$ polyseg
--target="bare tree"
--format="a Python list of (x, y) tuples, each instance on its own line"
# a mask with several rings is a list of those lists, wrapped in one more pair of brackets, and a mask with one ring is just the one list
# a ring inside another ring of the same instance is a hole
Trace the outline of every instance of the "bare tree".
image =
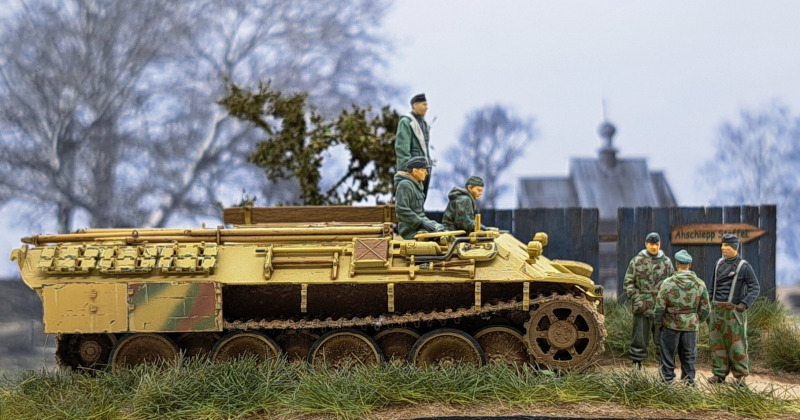
[(523, 118), (515, 116), (505, 107), (499, 104), (480, 108), (468, 114), (457, 145), (449, 147), (444, 155), (444, 160), (449, 164), (449, 168), (444, 170), (434, 169), (433, 180), (438, 190), (445, 191), (454, 186), (449, 184), (457, 183), (461, 188), (469, 176), (476, 175), (482, 177), (486, 185), (482, 202), (486, 203), (483, 208), (496, 208), (498, 198), (508, 191), (512, 180), (504, 180), (501, 175), (514, 161), (521, 157), (525, 149), (536, 137), (536, 132), (533, 118)]
[(334, 116), (344, 105), (391, 98), (396, 92), (378, 78), (387, 44), (374, 32), (387, 8), (386, 2), (234, 1), (178, 2), (151, 0), (133, 2), (74, 0), (64, 2), (40, 1), (26, 3), (3, 23), (0, 82), (0, 196), (3, 204), (14, 198), (57, 213), (60, 231), (70, 230), (76, 214), (83, 213), (92, 226), (167, 225), (171, 218), (218, 214), (217, 202), (231, 202), (245, 187), (249, 192), (260, 191), (269, 199), (297, 191), (295, 184), (269, 184), (261, 170), (245, 162), (257, 140), (252, 128), (233, 119), (217, 104), (230, 80), (245, 85), (272, 79), (272, 86), (287, 91), (308, 91), (323, 112)]
[(714, 191), (713, 204), (724, 205), (759, 204), (774, 203), (777, 207), (778, 248), (795, 259), (800, 256), (800, 164), (800, 116), (792, 116), (789, 109), (776, 101), (757, 111), (741, 110), (738, 121), (725, 121), (720, 125), (715, 155), (700, 169), (701, 176)]

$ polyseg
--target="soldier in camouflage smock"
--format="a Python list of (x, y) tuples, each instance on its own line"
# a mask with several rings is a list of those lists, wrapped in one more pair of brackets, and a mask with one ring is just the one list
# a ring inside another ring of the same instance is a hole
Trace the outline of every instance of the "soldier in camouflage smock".
[(632, 302), (633, 318), (633, 328), (631, 342), (630, 357), (635, 366), (640, 367), (647, 354), (647, 346), (652, 338), (656, 346), (658, 358), (660, 359), (659, 331), (654, 322), (653, 315), (656, 296), (663, 280), (672, 275), (674, 271), (670, 260), (660, 249), (660, 236), (653, 231), (646, 236), (645, 244), (646, 248), (633, 257), (630, 262), (624, 278), (624, 285), (626, 296)]
[(713, 376), (709, 379), (709, 383), (722, 383), (730, 371), (737, 383), (744, 384), (744, 379), (749, 373), (749, 361), (747, 339), (747, 309), (751, 307), (760, 293), (760, 286), (753, 269), (739, 254), (740, 240), (735, 235), (725, 234), (722, 238), (721, 250), (723, 257), (718, 260), (715, 269), (715, 275), (711, 287), (712, 309), (710, 319), (709, 343), (712, 359), (712, 370)]
[(675, 377), (675, 354), (677, 350), (681, 364), (681, 379), (694, 386), (696, 372), (695, 367), (697, 352), (697, 340), (699, 324), (707, 320), (710, 312), (710, 306), (708, 293), (705, 283), (690, 270), (692, 258), (685, 250), (681, 250), (674, 255), (677, 272), (662, 282), (655, 304), (654, 319), (661, 329), (660, 336), (661, 355), (660, 370), (663, 380), (670, 383)]
[(468, 178), (465, 188), (454, 187), (448, 195), (449, 201), (448, 205), (442, 217), (442, 223), (449, 231), (459, 230), (463, 230), (468, 233), (476, 230), (475, 229), (476, 200), (483, 194), (484, 184), (483, 179), (475, 175)]

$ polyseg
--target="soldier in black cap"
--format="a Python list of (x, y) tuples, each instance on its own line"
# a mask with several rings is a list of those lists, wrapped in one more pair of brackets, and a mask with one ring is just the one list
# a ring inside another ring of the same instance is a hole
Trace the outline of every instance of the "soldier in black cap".
[(660, 248), (661, 247), (660, 236), (655, 231), (646, 235), (645, 248), (632, 258), (624, 278), (624, 287), (626, 295), (631, 302), (633, 314), (633, 328), (629, 355), (634, 365), (640, 368), (647, 355), (647, 348), (652, 336), (657, 352), (657, 360), (661, 360), (660, 349), (660, 331), (654, 320), (654, 309), (656, 297), (663, 280), (673, 275), (674, 271), (671, 261)]
[[(406, 165), (411, 158), (420, 156), (426, 159), (428, 166), (429, 174), (432, 161), (430, 157), (429, 136), (430, 128), (424, 118), (428, 109), (428, 105), (426, 97), (424, 93), (420, 93), (411, 98), (410, 102), (412, 108), (411, 112), (401, 117), (398, 126), (396, 134), (395, 147), (396, 159), (397, 163), (396, 168), (397, 173), (409, 170)], [(423, 191), (426, 197), (430, 181), (430, 175), (423, 182)]]
[(751, 307), (760, 293), (760, 285), (750, 264), (739, 255), (740, 241), (738, 237), (732, 234), (725, 234), (722, 238), (721, 249), (722, 257), (716, 262), (714, 280), (709, 288), (711, 301), (711, 315), (709, 319), (709, 343), (712, 359), (712, 377), (708, 379), (710, 383), (723, 383), (728, 373), (732, 374), (737, 383), (743, 385), (745, 377), (749, 374), (749, 358), (747, 350), (747, 309)]
[(397, 173), (394, 178), (396, 186), (395, 201), (399, 234), (405, 239), (412, 239), (420, 231), (434, 232), (445, 231), (444, 226), (428, 218), (424, 212), (425, 195), (422, 182), (428, 177), (429, 164), (425, 157), (419, 156), (410, 158), (406, 164), (408, 171), (402, 171)]

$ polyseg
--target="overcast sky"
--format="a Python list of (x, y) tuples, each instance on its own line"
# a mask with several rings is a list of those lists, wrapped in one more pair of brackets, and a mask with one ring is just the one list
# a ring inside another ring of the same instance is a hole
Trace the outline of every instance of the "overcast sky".
[[(608, 120), (618, 127), (614, 143), (621, 157), (647, 157), (651, 170), (664, 170), (680, 205), (707, 205), (708, 193), (697, 180), (696, 168), (713, 156), (718, 125), (724, 120), (737, 120), (740, 108), (758, 109), (778, 98), (796, 115), (800, 110), (800, 7), (799, 1), (502, 1), (451, 0), (447, 1), (398, 0), (386, 23), (386, 29), (398, 49), (389, 66), (394, 81), (409, 87), (408, 96), (425, 91), (429, 102), (428, 121), (436, 117), (432, 132), (433, 156), (441, 160), (448, 145), (455, 143), (469, 111), (493, 103), (508, 105), (518, 116), (534, 116), (540, 135), (508, 172), (514, 177), (567, 174), (569, 157), (594, 157), (602, 143), (596, 131), (603, 118), (602, 102), (605, 97)], [(516, 193), (505, 195), (499, 207), (516, 207)], [(398, 110), (410, 109), (406, 102), (395, 104)]]

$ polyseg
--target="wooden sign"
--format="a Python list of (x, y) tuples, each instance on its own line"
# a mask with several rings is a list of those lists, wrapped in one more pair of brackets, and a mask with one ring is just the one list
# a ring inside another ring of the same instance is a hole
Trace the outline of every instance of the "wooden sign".
[(728, 233), (733, 234), (739, 237), (742, 243), (746, 243), (758, 238), (767, 232), (749, 224), (693, 224), (691, 225), (680, 225), (672, 226), (671, 233), (671, 244), (720, 244), (723, 235)]

